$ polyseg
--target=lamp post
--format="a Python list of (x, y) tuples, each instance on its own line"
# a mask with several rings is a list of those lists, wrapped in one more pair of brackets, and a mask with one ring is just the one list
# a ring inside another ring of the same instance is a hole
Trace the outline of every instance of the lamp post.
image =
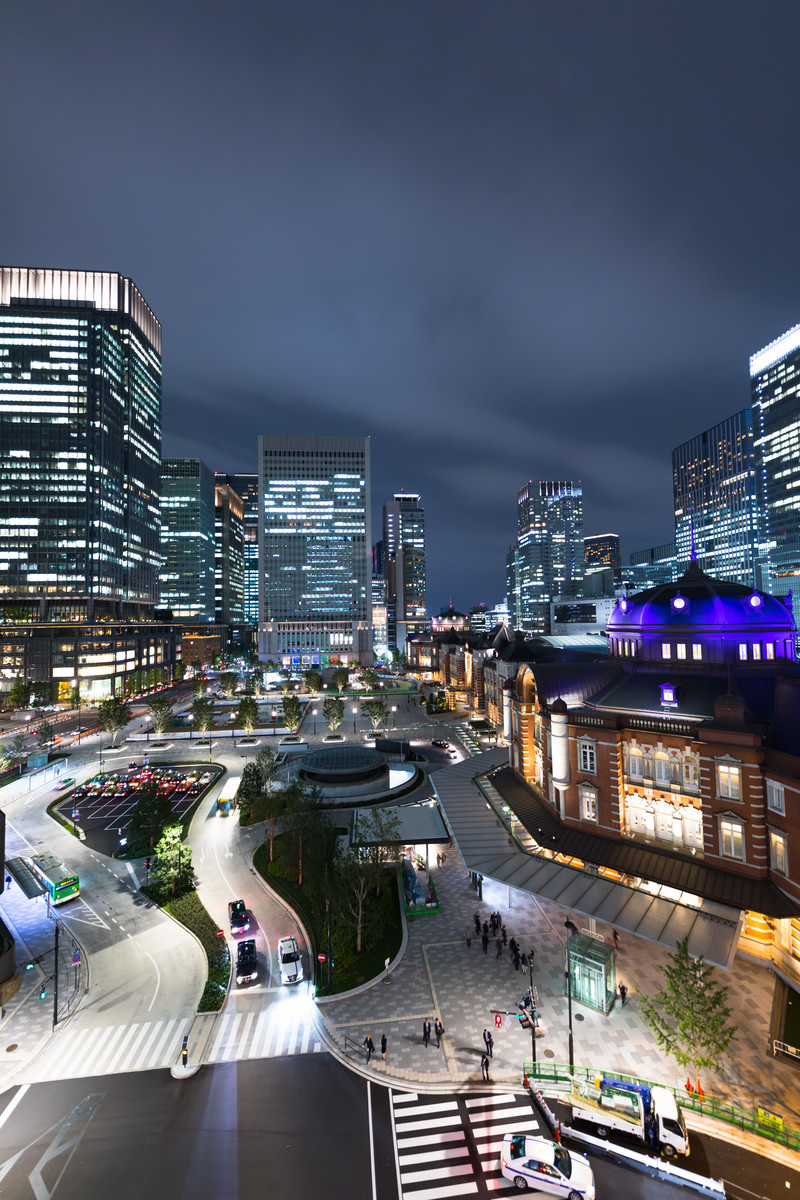
[(392, 728), (395, 728), (396, 722), (396, 718), (397, 706), (393, 704), (391, 708), (392, 718)]
[(81, 735), (80, 712), (80, 681), (78, 676), (72, 679), (74, 698), (77, 709), (78, 722), (76, 740), (79, 745)]
[(567, 984), (569, 1039), (568, 1041), (570, 1074), (574, 1069), (574, 1057), (572, 1011), (571, 957), (570, 945), (572, 936), (578, 932), (576, 926), (570, 919), (566, 919), (564, 924), (568, 931), (566, 946), (567, 953), (566, 966), (566, 980)]
[(358, 711), (357, 707), (353, 706), (352, 710), (353, 716), (353, 725), (354, 735), (356, 732), (356, 721), (357, 711)]
[(313, 723), (313, 733), (315, 737), (316, 735), (317, 724), (316, 721), (318, 711), (316, 708), (312, 709)]
[(276, 734), (276, 726), (277, 710), (273, 708), (272, 711), (272, 724), (273, 726), (272, 733), (274, 737)]

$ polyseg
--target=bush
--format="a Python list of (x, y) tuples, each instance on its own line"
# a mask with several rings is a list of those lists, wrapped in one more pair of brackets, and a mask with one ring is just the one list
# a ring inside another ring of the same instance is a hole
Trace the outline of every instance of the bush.
[(215, 1011), (221, 1007), (228, 989), (231, 971), (230, 955), (225, 938), (218, 936), (218, 928), (200, 901), (197, 893), (193, 891), (170, 902), (164, 909), (179, 922), (197, 936), (206, 954), (208, 969), (207, 981), (198, 1008), (200, 1012)]

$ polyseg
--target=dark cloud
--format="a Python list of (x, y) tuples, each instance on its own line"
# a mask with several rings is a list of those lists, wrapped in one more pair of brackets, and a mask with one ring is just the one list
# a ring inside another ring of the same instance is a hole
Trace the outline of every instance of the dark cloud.
[(430, 607), (500, 599), (519, 486), (537, 477), (582, 479), (587, 532), (618, 529), (626, 552), (671, 539), (671, 448), (748, 402), (747, 356), (797, 320), (796, 154), (800, 90), (794, 59), (800, 22), (797, 4), (596, 3), (316, 2), (241, 4), (60, 5), (33, 1), (8, 14), (0, 56), (5, 150), (0, 209), (6, 262), (118, 269), (134, 277), (164, 325), (164, 452), (201, 456), (215, 469), (255, 470), (258, 433), (309, 431), (371, 434), (375, 509), (400, 487), (422, 492), (428, 520)]

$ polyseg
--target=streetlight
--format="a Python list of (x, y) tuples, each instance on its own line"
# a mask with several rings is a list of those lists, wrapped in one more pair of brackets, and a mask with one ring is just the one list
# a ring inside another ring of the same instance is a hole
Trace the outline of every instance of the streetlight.
[(397, 706), (393, 705), (391, 708), (392, 718), (392, 728), (394, 728), (396, 723), (396, 717), (395, 715), (397, 711)]
[(80, 723), (80, 684), (79, 677), (77, 676), (72, 679), (73, 689), (73, 697), (76, 703), (78, 718), (78, 723), (76, 741), (78, 744), (80, 741), (81, 730)]
[(356, 725), (357, 707), (353, 706), (352, 710), (353, 716), (353, 723), (354, 735), (356, 731)]
[(316, 731), (317, 727), (316, 720), (318, 711), (315, 707), (312, 711), (313, 721), (313, 733), (316, 737)]
[(568, 931), (566, 946), (567, 951), (566, 974), (568, 1003), (569, 1047), (569, 1058), (570, 1074), (574, 1073), (574, 1065), (573, 1030), (572, 1019), (572, 996), (571, 973), (571, 951), (570, 946), (572, 936), (579, 931), (571, 919), (566, 919), (564, 924)]
[(274, 737), (276, 734), (276, 726), (277, 710), (273, 708), (272, 711), (272, 722), (273, 728), (272, 732)]

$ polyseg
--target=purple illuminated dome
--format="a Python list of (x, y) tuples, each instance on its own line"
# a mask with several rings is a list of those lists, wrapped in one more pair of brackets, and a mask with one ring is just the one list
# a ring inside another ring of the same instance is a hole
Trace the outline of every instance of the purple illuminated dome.
[(673, 583), (660, 585), (619, 601), (607, 624), (610, 656), (623, 659), (667, 663), (676, 668), (699, 668), (712, 663), (753, 663), (795, 658), (795, 630), (790, 598), (776, 597), (734, 582), (714, 579), (705, 574), (693, 559), (682, 577)]

